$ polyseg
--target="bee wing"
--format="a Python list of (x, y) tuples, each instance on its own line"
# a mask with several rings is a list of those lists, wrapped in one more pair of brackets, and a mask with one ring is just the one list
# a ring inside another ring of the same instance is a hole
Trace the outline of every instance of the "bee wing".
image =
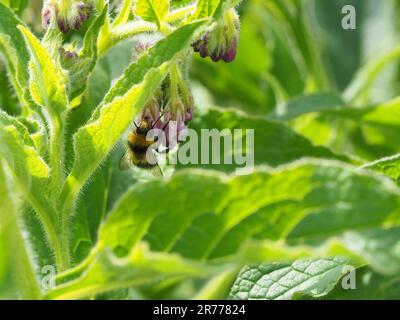
[(128, 149), (121, 158), (119, 163), (119, 167), (121, 171), (125, 171), (129, 169), (131, 167), (132, 163), (129, 153), (129, 149)]
[(153, 167), (150, 169), (149, 170), (152, 175), (156, 177), (162, 178), (164, 176), (162, 171), (159, 165), (157, 163), (157, 165)]
[(151, 174), (157, 177), (163, 177), (163, 173), (159, 165), (158, 165), (156, 156), (153, 150), (146, 155), (149, 157), (151, 157), (151, 159), (149, 159), (149, 162), (155, 164), (155, 166), (151, 168), (149, 168), (149, 172), (151, 172)]

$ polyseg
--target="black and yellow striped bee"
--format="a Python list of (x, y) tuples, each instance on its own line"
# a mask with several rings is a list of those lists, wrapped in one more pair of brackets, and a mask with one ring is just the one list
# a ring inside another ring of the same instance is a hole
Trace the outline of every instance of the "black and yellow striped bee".
[(150, 130), (153, 129), (154, 125), (149, 124), (148, 120), (142, 119), (138, 126), (135, 122), (135, 127), (132, 131), (128, 136), (128, 148), (125, 154), (121, 159), (120, 164), (120, 170), (128, 170), (131, 166), (135, 166), (141, 169), (148, 170), (154, 175), (159, 176), (163, 176), (162, 172), (158, 164), (155, 153), (156, 151), (150, 148), (159, 140), (157, 136), (153, 138), (148, 138), (147, 136)]

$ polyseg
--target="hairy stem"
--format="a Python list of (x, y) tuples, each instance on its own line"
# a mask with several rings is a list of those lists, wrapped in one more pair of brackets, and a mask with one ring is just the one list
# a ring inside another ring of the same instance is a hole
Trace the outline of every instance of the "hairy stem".
[(102, 35), (99, 40), (98, 47), (99, 56), (104, 55), (110, 48), (116, 44), (121, 41), (140, 34), (147, 33), (153, 33), (159, 31), (155, 24), (143, 21), (136, 21), (134, 22), (130, 22), (116, 27), (109, 30), (106, 29), (102, 30)]
[(55, 201), (58, 197), (61, 190), (61, 187), (64, 181), (64, 170), (63, 161), (64, 157), (63, 128), (63, 121), (59, 115), (55, 114), (52, 117), (51, 125), (50, 148), (50, 155), (51, 177), (51, 189), (52, 199)]
[(196, 5), (190, 5), (185, 7), (184, 7), (173, 11), (168, 14), (165, 19), (165, 22), (169, 23), (173, 23), (183, 19), (189, 14), (195, 12), (196, 8)]

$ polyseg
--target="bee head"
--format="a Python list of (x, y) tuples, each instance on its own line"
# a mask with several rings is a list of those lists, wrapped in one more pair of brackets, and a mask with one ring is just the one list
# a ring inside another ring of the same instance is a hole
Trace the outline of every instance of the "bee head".
[(146, 120), (142, 120), (136, 130), (137, 134), (142, 134), (146, 135), (150, 129), (150, 125), (149, 124)]

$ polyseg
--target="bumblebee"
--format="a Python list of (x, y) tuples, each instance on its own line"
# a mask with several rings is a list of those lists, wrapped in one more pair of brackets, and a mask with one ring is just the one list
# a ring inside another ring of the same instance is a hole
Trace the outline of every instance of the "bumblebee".
[(159, 176), (163, 176), (162, 172), (157, 162), (156, 156), (154, 150), (150, 149), (158, 140), (157, 136), (151, 139), (147, 137), (148, 132), (153, 128), (146, 119), (142, 119), (138, 126), (135, 122), (135, 127), (132, 132), (128, 136), (128, 148), (125, 154), (121, 159), (120, 164), (120, 170), (128, 170), (131, 166), (135, 166), (141, 169), (149, 170), (154, 175)]

